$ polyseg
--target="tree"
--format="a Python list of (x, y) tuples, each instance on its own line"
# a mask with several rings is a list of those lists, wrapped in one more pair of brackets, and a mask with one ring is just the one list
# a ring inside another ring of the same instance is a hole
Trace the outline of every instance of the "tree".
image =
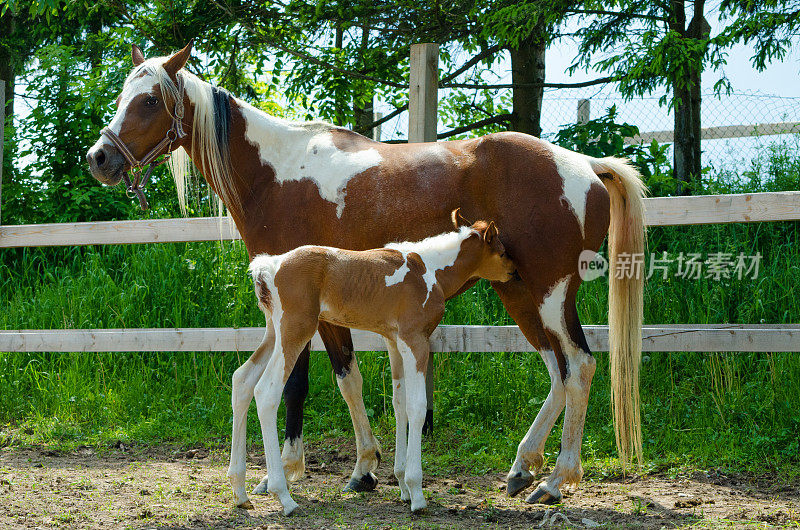
[[(797, 27), (798, 15), (787, 12), (788, 5), (797, 3), (774, 0), (755, 2), (748, 0), (725, 0), (719, 6), (718, 15), (722, 25), (715, 32), (705, 17), (708, 7), (705, 0), (674, 0), (654, 2), (639, 0), (591, 0), (569, 10), (570, 14), (580, 16), (582, 26), (576, 33), (579, 45), (572, 69), (583, 66), (610, 73), (619, 83), (619, 90), (628, 97), (650, 93), (663, 86), (669, 90), (661, 100), (674, 109), (674, 173), (679, 182), (677, 193), (690, 194), (701, 173), (701, 79), (704, 71), (717, 70), (727, 62), (725, 51), (738, 41), (752, 42), (756, 49), (753, 65), (762, 69), (771, 58), (781, 56), (791, 44), (790, 36), (775, 37), (775, 23), (779, 21), (783, 28)], [(722, 74), (714, 86), (719, 91), (731, 88)], [(601, 59), (595, 60), (596, 54), (604, 54)]]

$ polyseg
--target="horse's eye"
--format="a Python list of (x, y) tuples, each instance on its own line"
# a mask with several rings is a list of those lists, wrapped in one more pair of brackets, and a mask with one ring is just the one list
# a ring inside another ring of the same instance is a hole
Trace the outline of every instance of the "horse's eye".
[(144, 102), (146, 106), (151, 107), (157, 105), (158, 101), (157, 97), (150, 96)]

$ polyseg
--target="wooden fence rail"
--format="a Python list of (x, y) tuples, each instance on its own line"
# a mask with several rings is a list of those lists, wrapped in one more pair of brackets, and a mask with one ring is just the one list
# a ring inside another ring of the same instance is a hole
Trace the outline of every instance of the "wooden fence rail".
[[(224, 217), (190, 218), (31, 225), (0, 225), (0, 248), (16, 247), (156, 243), (214, 241), (240, 239), (239, 233), (231, 219)], [(654, 198), (645, 199), (646, 223), (650, 226), (663, 226), (766, 221), (800, 220), (800, 191), (784, 192)]]
[[(252, 352), (264, 337), (264, 328), (244, 328), (102, 329), (80, 330), (16, 330), (0, 331), (0, 351), (54, 352), (198, 351), (231, 351)], [(682, 351), (687, 352), (800, 352), (800, 324), (780, 325), (757, 325), (735, 324), (707, 325), (647, 325), (643, 327), (643, 351), (650, 352)], [(431, 350), (435, 352), (524, 352), (533, 349), (517, 326), (476, 326), (447, 325), (438, 327), (431, 338)], [(386, 351), (384, 341), (378, 334), (353, 329), (354, 350), (359, 351)], [(587, 325), (583, 328), (592, 351), (608, 351), (608, 326)], [(312, 351), (325, 350), (321, 340), (317, 334), (312, 341)]]

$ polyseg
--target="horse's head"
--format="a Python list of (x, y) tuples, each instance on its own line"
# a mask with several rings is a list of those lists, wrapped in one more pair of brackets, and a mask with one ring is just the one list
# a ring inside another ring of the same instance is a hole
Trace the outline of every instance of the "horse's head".
[(104, 129), (95, 145), (87, 151), (87, 159), (92, 175), (101, 183), (114, 186), (119, 183), (126, 171), (149, 164), (159, 156), (165, 154), (178, 147), (178, 140), (183, 134), (183, 95), (177, 73), (185, 64), (191, 52), (192, 46), (190, 42), (185, 48), (168, 57), (145, 60), (141, 50), (136, 45), (132, 45), (132, 59), (135, 67), (124, 83), (123, 89), (116, 102), (117, 110), (109, 126)]

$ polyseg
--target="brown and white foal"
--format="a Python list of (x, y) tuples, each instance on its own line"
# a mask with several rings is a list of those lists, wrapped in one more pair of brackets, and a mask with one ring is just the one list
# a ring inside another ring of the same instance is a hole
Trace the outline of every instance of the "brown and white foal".
[[(277, 429), (277, 413), (282, 391), (300, 353), (316, 332), (320, 321), (374, 332), (383, 336), (387, 342), (393, 381), (393, 403), (396, 419), (396, 447), (394, 473), (398, 480), (402, 500), (410, 500), (412, 512), (425, 508), (426, 502), (422, 491), (421, 446), (422, 428), (426, 412), (425, 373), (429, 351), (429, 338), (444, 314), (445, 300), (455, 294), (471, 279), (480, 278), (501, 282), (511, 279), (515, 269), (499, 239), (496, 224), (479, 221), (470, 226), (458, 227), (459, 214), (457, 209), (451, 215), (457, 230), (414, 242), (393, 243), (383, 248), (364, 251), (352, 251), (320, 246), (303, 246), (282, 255), (259, 255), (252, 261), (250, 268), (259, 305), (267, 319), (265, 348), (241, 367), (252, 373), (248, 363), (264, 364), (265, 368), (254, 391), (263, 436), (268, 472), (268, 490), (279, 498), (286, 516), (298, 506), (290, 496), (281, 458)], [(245, 465), (236, 458), (235, 444), (243, 442), (234, 431), (231, 466), (228, 472), (238, 505), (250, 505), (244, 485)]]

